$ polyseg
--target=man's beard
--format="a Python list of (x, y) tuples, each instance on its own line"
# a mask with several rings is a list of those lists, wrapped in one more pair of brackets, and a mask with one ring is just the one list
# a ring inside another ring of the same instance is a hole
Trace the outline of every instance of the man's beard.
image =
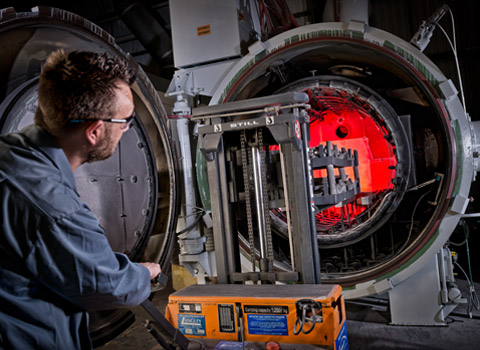
[(104, 136), (97, 145), (97, 147), (88, 154), (87, 162), (91, 163), (92, 162), (104, 160), (110, 158), (114, 153), (117, 146), (113, 141), (111, 136), (111, 132), (109, 128), (106, 128), (105, 134)]

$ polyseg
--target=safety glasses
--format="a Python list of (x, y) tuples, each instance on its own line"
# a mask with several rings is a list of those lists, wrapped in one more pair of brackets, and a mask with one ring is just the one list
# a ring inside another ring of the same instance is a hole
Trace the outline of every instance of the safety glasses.
[(70, 124), (74, 124), (83, 122), (87, 122), (100, 120), (104, 122), (115, 123), (121, 123), (125, 125), (122, 125), (121, 129), (128, 129), (136, 116), (136, 112), (133, 112), (132, 115), (124, 119), (119, 119), (111, 118), (107, 119), (95, 118), (78, 119), (74, 119), (69, 121)]

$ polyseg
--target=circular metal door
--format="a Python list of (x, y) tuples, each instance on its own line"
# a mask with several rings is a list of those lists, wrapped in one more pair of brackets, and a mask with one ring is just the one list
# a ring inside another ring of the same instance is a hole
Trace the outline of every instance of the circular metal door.
[[(211, 105), (295, 90), (305, 91), (310, 97), (310, 120), (311, 148), (327, 141), (359, 151), (361, 194), (355, 201), (320, 210), (316, 215), (318, 239), (323, 282), (341, 284), (347, 299), (384, 292), (411, 276), (434, 257), (453, 231), (465, 208), (474, 172), (472, 127), (451, 83), (427, 57), (408, 43), (393, 35), (378, 29), (352, 22), (314, 24), (287, 31), (255, 47), (226, 73), (213, 95)], [(285, 216), (281, 209), (274, 209), (271, 214), (274, 229), (280, 241), (285, 235)]]

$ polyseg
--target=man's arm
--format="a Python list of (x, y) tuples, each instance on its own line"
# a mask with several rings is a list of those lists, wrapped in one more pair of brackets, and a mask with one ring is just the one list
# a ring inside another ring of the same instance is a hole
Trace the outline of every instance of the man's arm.
[(51, 223), (49, 227), (39, 228), (38, 240), (27, 261), (27, 265), (36, 278), (47, 287), (77, 305), (88, 310), (110, 309), (122, 306), (131, 306), (138, 305), (150, 295), (150, 280), (160, 273), (160, 265), (152, 263), (134, 263), (124, 254), (113, 252), (96, 220), (89, 211), (85, 209)]

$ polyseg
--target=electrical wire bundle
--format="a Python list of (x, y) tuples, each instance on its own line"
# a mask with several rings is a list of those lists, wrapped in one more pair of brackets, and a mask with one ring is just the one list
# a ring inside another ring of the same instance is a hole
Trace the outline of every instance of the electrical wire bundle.
[(261, 40), (264, 41), (285, 31), (298, 27), (298, 22), (290, 11), (284, 0), (258, 0), (258, 9), (261, 31)]
[(454, 17), (452, 12), (449, 6), (447, 5), (443, 5), (448, 11), (450, 15), (452, 24), (452, 41), (450, 38), (443, 27), (439, 24), (437, 23), (438, 27), (441, 29), (447, 40), (451, 48), (453, 53), (457, 71), (459, 81), (460, 93), (462, 99), (462, 103), (464, 108), (465, 114), (466, 112), (465, 98), (464, 95), (463, 86), (460, 69), (458, 59), (456, 43), (455, 26)]

